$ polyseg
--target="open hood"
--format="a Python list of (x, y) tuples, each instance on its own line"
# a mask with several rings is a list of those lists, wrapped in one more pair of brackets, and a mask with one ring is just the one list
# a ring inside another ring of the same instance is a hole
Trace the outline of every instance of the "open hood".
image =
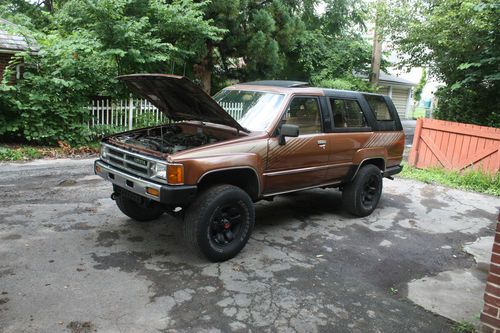
[(249, 131), (244, 128), (207, 94), (187, 78), (180, 76), (164, 74), (133, 74), (116, 77), (118, 79), (125, 82), (132, 91), (147, 99), (169, 118), (177, 121), (182, 120), (195, 120), (220, 124), (225, 125), (247, 132)]

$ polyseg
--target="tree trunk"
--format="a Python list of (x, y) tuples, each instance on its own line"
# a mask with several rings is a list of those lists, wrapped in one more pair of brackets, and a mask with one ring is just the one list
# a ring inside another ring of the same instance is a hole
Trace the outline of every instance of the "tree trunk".
[(49, 13), (53, 13), (53, 0), (44, 0), (44, 2), (43, 2), (46, 9)]
[(209, 41), (207, 44), (207, 53), (200, 63), (193, 66), (193, 70), (195, 75), (200, 81), (200, 88), (208, 94), (211, 95), (211, 77), (213, 65), (213, 44)]

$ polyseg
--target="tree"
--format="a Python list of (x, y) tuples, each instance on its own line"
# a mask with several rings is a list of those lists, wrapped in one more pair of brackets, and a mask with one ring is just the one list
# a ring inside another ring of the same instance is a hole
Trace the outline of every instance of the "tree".
[[(33, 29), (28, 33), (21, 25), (17, 33), (24, 35), (30, 34), (37, 40), (40, 50), (36, 56), (25, 52), (18, 53), (12, 62), (12, 66), (22, 61), (24, 65), (24, 78), (11, 87), (6, 80), (0, 85), (0, 107), (0, 136), (18, 137), (45, 143), (52, 143), (58, 140), (64, 140), (73, 143), (80, 143), (91, 138), (85, 124), (88, 116), (87, 106), (90, 97), (97, 95), (118, 95), (124, 85), (118, 85), (115, 79), (116, 75), (139, 72), (166, 72), (169, 64), (184, 61), (195, 54), (191, 42), (200, 44), (197, 40), (217, 40), (223, 31), (211, 25), (210, 21), (204, 19), (202, 9), (206, 2), (194, 3), (188, 0), (177, 0), (168, 5), (163, 0), (88, 0), (84, 1), (68, 0), (61, 7), (49, 14), (46, 25), (37, 30), (34, 24), (27, 24)], [(31, 7), (23, 13), (15, 11), (20, 7), (6, 6), (3, 14), (16, 21), (37, 16)], [(8, 71), (3, 77), (11, 77)]]
[(462, 122), (500, 127), (500, 61), (500, 32), (498, 28), (500, 21), (500, 2), (493, 0), (440, 0), (434, 1), (392, 0), (386, 21), (386, 28), (400, 51), (408, 57), (404, 63), (415, 66), (428, 66), (430, 74), (447, 84), (438, 90), (439, 106), (434, 113), (438, 118)]
[[(364, 27), (364, 22), (367, 12), (363, 1), (329, 0), (325, 1), (313, 0), (304, 1), (292, 0), (275, 0), (262, 2), (213, 0), (206, 8), (205, 17), (212, 20), (216, 26), (229, 30), (220, 41), (207, 41), (203, 52), (194, 66), (201, 85), (207, 91), (211, 91), (212, 72), (216, 71), (225, 79), (241, 81), (260, 79), (297, 79), (319, 82), (329, 75), (329, 79), (338, 78), (347, 73), (352, 77), (353, 66), (359, 69), (359, 58), (363, 58), (363, 67), (366, 67), (366, 51), (370, 52), (361, 37), (351, 32), (354, 26)], [(318, 4), (324, 4), (324, 13), (317, 12)]]
[(421, 99), (423, 90), (427, 82), (427, 71), (425, 67), (422, 70), (421, 78), (420, 79), (415, 89), (414, 94), (414, 99), (415, 103), (418, 103)]

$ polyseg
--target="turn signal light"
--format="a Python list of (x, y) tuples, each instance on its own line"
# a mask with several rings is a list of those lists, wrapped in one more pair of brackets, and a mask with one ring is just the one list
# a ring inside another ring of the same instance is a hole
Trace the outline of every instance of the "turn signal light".
[(184, 169), (182, 164), (168, 164), (167, 167), (167, 183), (169, 184), (178, 185), (182, 185), (184, 182)]
[(146, 191), (147, 193), (153, 196), (159, 197), (160, 195), (160, 191), (156, 189), (148, 187), (147, 186)]

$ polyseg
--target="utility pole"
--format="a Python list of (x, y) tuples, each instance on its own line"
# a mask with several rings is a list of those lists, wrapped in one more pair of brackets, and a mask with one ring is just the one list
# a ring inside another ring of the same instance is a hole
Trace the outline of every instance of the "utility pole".
[(369, 76), (369, 80), (372, 86), (375, 87), (378, 85), (379, 81), (382, 53), (382, 37), (379, 31), (379, 7), (381, 4), (381, 0), (377, 4), (377, 10), (375, 20), (372, 55), (370, 75)]

